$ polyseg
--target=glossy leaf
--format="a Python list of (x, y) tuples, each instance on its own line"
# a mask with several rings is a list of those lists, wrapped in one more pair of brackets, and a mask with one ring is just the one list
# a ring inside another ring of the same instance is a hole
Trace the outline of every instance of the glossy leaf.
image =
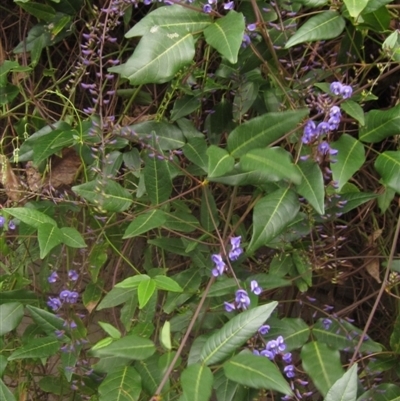
[(99, 392), (99, 401), (138, 401), (142, 389), (141, 386), (141, 379), (139, 374), (132, 366), (125, 366), (115, 370), (108, 374), (104, 380), (100, 385), (98, 390)]
[(358, 382), (357, 373), (357, 364), (354, 364), (341, 378), (337, 380), (334, 384), (329, 390), (324, 400), (325, 401), (356, 401), (357, 395)]
[(152, 341), (135, 335), (130, 334), (120, 339), (114, 341), (109, 345), (108, 345), (91, 352), (98, 357), (116, 356), (118, 357), (127, 358), (131, 360), (142, 360), (147, 358), (152, 355), (155, 351), (155, 347)]
[(102, 210), (112, 212), (122, 212), (128, 209), (132, 202), (132, 197), (129, 191), (113, 180), (103, 178), (98, 180), (90, 181), (80, 185), (72, 187), (72, 190), (78, 195), (88, 201), (93, 203), (94, 205)]
[(24, 208), (20, 207), (21, 208), (15, 208), (3, 209), (4, 212), (18, 219), (26, 224), (35, 228), (39, 228), (43, 224), (47, 223), (57, 227), (57, 223), (52, 218), (41, 212), (37, 210), (31, 208), (25, 207)]
[(345, 26), (345, 19), (336, 11), (332, 11), (324, 11), (308, 19), (286, 43), (285, 48), (287, 49), (300, 43), (317, 41), (322, 40), (336, 38), (341, 34)]
[(83, 248), (87, 247), (87, 246), (84, 239), (77, 229), (76, 229), (72, 227), (61, 227), (61, 232), (63, 236), (63, 240), (62, 242), (66, 245), (73, 248)]
[(259, 149), (253, 149), (241, 157), (240, 162), (240, 167), (245, 171), (254, 171), (258, 170), (263, 172), (267, 176), (269, 181), (287, 180), (296, 184), (300, 184), (302, 179), (301, 175), (292, 161), (292, 158), (289, 152), (279, 147), (273, 147), (275, 148)]
[(385, 384), (380, 384), (369, 390), (360, 396), (356, 401), (371, 401), (369, 400), (378, 401), (399, 401), (400, 397), (400, 387), (394, 384), (384, 383)]
[(51, 356), (55, 354), (59, 351), (60, 345), (59, 339), (54, 336), (49, 337), (35, 338), (31, 340), (26, 344), (20, 347), (13, 352), (8, 358), (9, 361), (18, 359), (37, 358), (45, 358)]
[(157, 27), (165, 29), (172, 33), (175, 32), (189, 32), (191, 33), (200, 31), (212, 24), (212, 21), (208, 15), (196, 11), (177, 4), (167, 6), (158, 8), (147, 14), (128, 31), (124, 36), (127, 38), (146, 35), (152, 28)]
[(190, 95), (186, 95), (180, 98), (175, 101), (173, 109), (171, 111), (171, 121), (173, 122), (179, 119), (188, 115), (196, 110), (200, 107), (201, 103), (200, 98), (191, 96)]
[(102, 300), (96, 308), (96, 310), (100, 310), (117, 306), (127, 301), (132, 298), (136, 296), (136, 288), (124, 288), (114, 287)]
[(346, 100), (345, 102), (341, 103), (340, 108), (344, 111), (350, 116), (357, 120), (361, 127), (365, 125), (365, 117), (364, 112), (362, 108), (359, 104), (354, 101), (350, 100)]
[(231, 63), (236, 64), (238, 57), (238, 53), (242, 43), (245, 26), (243, 14), (231, 10), (223, 17), (218, 19), (204, 30), (204, 36), (207, 43), (214, 48)]
[(329, 208), (329, 213), (345, 213), (356, 208), (357, 207), (375, 198), (379, 195), (373, 193), (353, 192), (345, 192), (340, 195), (340, 200), (345, 202), (344, 206), (340, 207)]
[(84, 291), (82, 295), (82, 300), (83, 304), (87, 310), (91, 313), (99, 302), (103, 294), (104, 283), (104, 279), (98, 279), (96, 282), (90, 281), (85, 287)]
[(16, 399), (12, 392), (9, 389), (5, 384), (1, 378), (0, 379), (0, 399), (3, 401), (16, 401)]
[(170, 230), (188, 233), (192, 232), (199, 228), (200, 224), (196, 217), (193, 214), (180, 211), (174, 211), (176, 212), (166, 213), (166, 220), (163, 224), (163, 227)]
[(259, 328), (268, 318), (277, 305), (276, 301), (245, 311), (234, 317), (215, 333), (208, 338), (201, 352), (200, 357), (203, 362), (207, 365), (215, 364), (225, 359), (233, 352), (247, 341), (250, 337), (256, 333)]
[(252, 238), (247, 250), (248, 253), (252, 253), (261, 246), (265, 245), (280, 234), (295, 218), (298, 212), (300, 207), (298, 199), (295, 193), (288, 188), (283, 189), (279, 189), (260, 199), (254, 207), (253, 216), (253, 229)]
[(351, 17), (356, 19), (366, 7), (369, 1), (370, 0), (344, 0), (344, 3)]
[(129, 224), (129, 225), (125, 231), (123, 239), (134, 237), (156, 228), (161, 227), (166, 220), (167, 216), (164, 212), (158, 209), (154, 209), (150, 211), (139, 215)]
[(189, 366), (182, 372), (181, 377), (181, 381), (183, 393), (187, 400), (196, 401), (209, 401), (211, 395), (213, 382), (213, 375), (209, 367), (207, 366), (196, 363)]
[(338, 154), (332, 158), (334, 158), (335, 162), (330, 164), (333, 178), (338, 184), (337, 190), (340, 191), (352, 176), (361, 168), (365, 161), (365, 152), (364, 147), (358, 140), (347, 134), (342, 134), (338, 141), (330, 143), (332, 148), (338, 150)]
[(382, 177), (382, 182), (387, 186), (395, 191), (400, 194), (400, 151), (385, 151), (379, 155), (375, 162), (374, 166), (377, 171)]
[(400, 132), (400, 104), (387, 110), (371, 110), (365, 114), (365, 126), (361, 127), (359, 134), (359, 140), (369, 143), (374, 143), (379, 142), (390, 136), (398, 135)]
[(325, 190), (323, 177), (321, 169), (318, 164), (312, 161), (308, 161), (304, 162), (301, 161), (296, 165), (301, 175), (301, 182), (296, 187), (297, 192), (307, 200), (315, 210), (318, 214), (323, 215), (325, 212), (325, 207), (324, 203), (325, 195)]
[(254, 81), (248, 81), (240, 85), (236, 92), (235, 97), (233, 103), (233, 117), (235, 121), (240, 121), (247, 112), (251, 107), (255, 101), (259, 93), (259, 83)]
[(62, 231), (57, 227), (49, 223), (44, 223), (39, 226), (38, 231), (38, 240), (40, 251), (40, 258), (42, 259), (47, 256), (52, 249), (63, 242), (64, 238)]
[(172, 191), (172, 182), (169, 170), (167, 164), (167, 160), (159, 160), (156, 156), (146, 157), (146, 163), (143, 171), (146, 188), (147, 193), (153, 205), (158, 205), (163, 202), (169, 199), (169, 197)]
[(182, 292), (183, 290), (181, 286), (173, 279), (167, 276), (159, 275), (157, 275), (152, 279), (155, 283), (157, 288), (163, 290), (173, 292)]
[(148, 83), (164, 83), (172, 79), (180, 69), (191, 62), (195, 54), (194, 39), (190, 32), (172, 32), (168, 29), (155, 26), (149, 30), (147, 34), (142, 37), (133, 54), (124, 64), (110, 68), (109, 71), (119, 74), (130, 81), (131, 85), (140, 85)]
[(188, 139), (188, 141), (183, 148), (183, 153), (187, 159), (193, 163), (197, 166), (201, 167), (207, 173), (208, 165), (207, 144), (204, 137), (194, 137)]
[(221, 176), (231, 171), (234, 165), (234, 158), (229, 155), (227, 151), (212, 144), (207, 150), (208, 162), (208, 177), (212, 178), (215, 177)]
[(0, 305), (0, 315), (1, 319), (0, 326), (0, 337), (7, 333), (13, 330), (18, 326), (22, 319), (24, 313), (22, 304), (17, 302), (13, 302), (11, 303), (7, 303)]
[(3, 291), (1, 292), (0, 303), (0, 305), (7, 303), (16, 302), (20, 302), (24, 304), (38, 303), (39, 302), (38, 295), (32, 291), (25, 290), (23, 289), (19, 289), (21, 290)]
[(272, 316), (268, 323), (272, 327), (265, 338), (269, 340), (276, 339), (279, 335), (283, 336), (286, 346), (286, 351), (290, 351), (301, 348), (308, 340), (310, 335), (310, 329), (303, 319), (299, 318), (287, 318), (279, 319)]
[(256, 117), (240, 125), (232, 131), (228, 137), (227, 145), (229, 151), (234, 158), (239, 157), (245, 154), (252, 149), (256, 149), (263, 148), (278, 140), (286, 134), (295, 129), (298, 123), (309, 114), (309, 109), (302, 109), (294, 111), (288, 111), (267, 113), (259, 117)]
[(325, 396), (333, 385), (344, 373), (341, 363), (339, 351), (330, 349), (326, 344), (315, 341), (313, 341), (303, 346), (301, 353), (302, 366), (303, 366), (305, 372), (309, 375), (317, 389)]
[(270, 390), (274, 390), (287, 395), (293, 395), (288, 383), (276, 365), (267, 358), (262, 356), (258, 356), (248, 353), (242, 353), (225, 362), (223, 366), (226, 377), (233, 381), (252, 388)]
[(57, 316), (53, 313), (30, 305), (27, 305), (26, 307), (33, 320), (38, 327), (50, 336), (54, 334), (57, 330), (63, 330), (65, 329), (64, 325), (65, 321), (61, 318)]
[(141, 309), (146, 306), (152, 296), (156, 290), (156, 285), (153, 279), (149, 278), (147, 280), (143, 280), (138, 286), (138, 292), (139, 308)]
[(215, 390), (217, 401), (233, 401), (234, 397), (240, 386), (239, 384), (228, 379), (225, 375), (222, 369), (221, 369), (214, 373), (214, 382), (213, 386)]

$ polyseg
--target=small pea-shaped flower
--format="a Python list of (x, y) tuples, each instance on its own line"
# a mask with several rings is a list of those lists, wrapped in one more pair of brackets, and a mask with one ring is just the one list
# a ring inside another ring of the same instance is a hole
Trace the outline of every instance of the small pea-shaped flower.
[(260, 295), (262, 291), (262, 288), (261, 288), (256, 280), (252, 280), (250, 284), (250, 286), (251, 292), (252, 292), (256, 295)]
[(223, 274), (225, 270), (226, 266), (223, 260), (222, 261), (222, 256), (219, 254), (213, 254), (211, 257), (212, 261), (215, 263), (215, 267), (212, 271), (212, 275), (215, 277), (217, 277)]
[(59, 278), (58, 274), (55, 271), (51, 273), (47, 280), (48, 280), (49, 283), (55, 283)]
[(348, 85), (343, 85), (345, 86), (342, 86), (340, 93), (344, 99), (350, 98), (353, 92), (353, 91), (352, 87)]
[(4, 226), (5, 222), (5, 218), (2, 216), (0, 216), (0, 228), (2, 228)]
[(247, 309), (250, 305), (250, 299), (246, 291), (242, 289), (238, 289), (240, 290), (237, 290), (235, 296), (235, 301), (238, 309)]
[(69, 270), (68, 272), (68, 276), (69, 280), (73, 281), (77, 281), (79, 277), (78, 273), (74, 270)]
[(341, 95), (342, 87), (343, 87), (341, 83), (337, 81), (330, 83), (330, 90), (333, 94), (337, 96)]

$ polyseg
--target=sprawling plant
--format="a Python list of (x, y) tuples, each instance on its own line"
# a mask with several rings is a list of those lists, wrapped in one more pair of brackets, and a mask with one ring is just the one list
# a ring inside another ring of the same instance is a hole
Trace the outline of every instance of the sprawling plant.
[(398, 5), (392, 0), (195, 1), (107, 0), (96, 2), (80, 0), (7, 0), (0, 8), (3, 18), (0, 46), (0, 122), (3, 133), (0, 144), (2, 196), (0, 248), (0, 400), (11, 401), (19, 399), (233, 401), (274, 399), (342, 401), (395, 400), (400, 398), (398, 361), (400, 349), (400, 322), (398, 309), (400, 156), (398, 136), (400, 132), (399, 77), (400, 46)]

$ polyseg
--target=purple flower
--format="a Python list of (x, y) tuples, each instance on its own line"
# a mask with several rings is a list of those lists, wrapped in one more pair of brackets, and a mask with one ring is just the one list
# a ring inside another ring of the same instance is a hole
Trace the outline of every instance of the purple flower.
[(55, 298), (49, 297), (49, 301), (48, 299), (47, 304), (53, 311), (57, 311), (60, 308), (62, 304), (59, 298)]
[(294, 366), (295, 365), (289, 365), (284, 368), (284, 373), (285, 373), (287, 378), (293, 378), (295, 377)]
[(288, 353), (286, 353), (282, 356), (282, 360), (287, 364), (290, 364), (292, 361), (292, 355), (289, 351)]
[(276, 355), (282, 352), (286, 349), (286, 344), (285, 346), (284, 340), (282, 336), (279, 336), (276, 340), (272, 340), (268, 341), (266, 345), (265, 350), (261, 351), (261, 354), (268, 357), (269, 359), (273, 360)]
[(237, 236), (239, 237), (232, 237), (230, 241), (231, 243), (231, 250), (228, 255), (230, 260), (233, 261), (237, 260), (242, 253), (243, 253), (243, 249), (240, 247), (241, 243), (241, 236)]
[(235, 305), (231, 303), (225, 302), (224, 301), (224, 306), (226, 311), (229, 312), (231, 312), (236, 309)]
[(6, 219), (2, 216), (0, 216), (0, 228), (4, 226), (5, 220)]
[(330, 131), (329, 124), (326, 122), (322, 122), (318, 124), (317, 129), (317, 133), (320, 135), (326, 134)]
[(331, 117), (330, 117), (328, 121), (329, 127), (330, 130), (332, 131), (336, 130), (339, 126), (340, 120), (340, 118), (333, 116)]
[(327, 155), (327, 154), (331, 155), (335, 155), (339, 152), (335, 149), (332, 149), (328, 143), (329, 142), (323, 141), (318, 145), (318, 152), (323, 155)]
[(283, 352), (286, 348), (286, 346), (284, 342), (284, 340), (282, 336), (278, 336), (278, 339), (277, 337), (276, 341), (278, 348), (279, 352)]
[(234, 1), (230, 1), (224, 4), (224, 9), (227, 10), (233, 10), (234, 6)]
[(249, 307), (250, 303), (250, 299), (246, 291), (242, 289), (240, 289), (236, 291), (235, 295), (235, 299), (236, 305), (238, 309), (246, 309)]
[(335, 117), (340, 119), (341, 115), (341, 112), (340, 107), (339, 107), (335, 105), (336, 106), (332, 106), (329, 112), (329, 116), (331, 117)]
[(328, 318), (326, 318), (322, 320), (322, 324), (325, 330), (329, 330), (330, 327), (332, 323), (332, 320)]
[(16, 226), (14, 222), (12, 221), (13, 220), (9, 221), (8, 225), (8, 229), (11, 230), (15, 230)]
[(211, 13), (212, 9), (211, 5), (207, 4), (206, 3), (203, 7), (203, 12), (206, 13)]
[(215, 277), (217, 277), (223, 274), (226, 266), (222, 259), (221, 255), (219, 254), (213, 254), (211, 257), (214, 263), (215, 263), (215, 267), (212, 271), (212, 275)]
[(57, 273), (58, 272), (53, 271), (55, 272), (52, 272), (48, 278), (48, 282), (51, 283), (55, 283), (59, 277)]
[(73, 281), (77, 281), (79, 277), (78, 273), (74, 270), (69, 270), (68, 275), (69, 280)]
[(262, 325), (258, 330), (258, 331), (261, 335), (265, 335), (269, 332), (270, 328), (270, 326), (268, 325)]
[(252, 280), (250, 284), (251, 292), (252, 292), (256, 295), (260, 295), (262, 291), (262, 290), (261, 286), (260, 288), (257, 281), (256, 280)]
[(343, 85), (345, 86), (342, 86), (340, 93), (344, 99), (350, 98), (353, 92), (353, 91), (352, 87), (348, 85)]
[(247, 27), (248, 30), (250, 31), (254, 31), (258, 28), (257, 27), (256, 23), (251, 23), (253, 24), (248, 24)]
[(251, 39), (249, 35), (245, 33), (243, 36), (242, 43), (241, 47), (242, 46), (244, 48), (248, 47), (251, 43)]
[(62, 301), (68, 303), (76, 303), (79, 296), (79, 294), (75, 291), (64, 290), (62, 291), (61, 291), (59, 296)]
[(343, 87), (341, 83), (337, 81), (330, 83), (330, 90), (333, 94), (337, 96), (342, 94), (341, 92)]
[(303, 131), (302, 142), (305, 144), (309, 144), (315, 140), (318, 136), (318, 133), (316, 125), (314, 121), (310, 120), (306, 123), (306, 124)]

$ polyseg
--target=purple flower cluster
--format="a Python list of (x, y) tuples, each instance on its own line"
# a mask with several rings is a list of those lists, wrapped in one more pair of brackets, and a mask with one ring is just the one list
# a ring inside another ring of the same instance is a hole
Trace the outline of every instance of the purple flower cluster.
[[(213, 11), (213, 7), (216, 7), (218, 2), (218, 0), (207, 0), (207, 3), (203, 5), (203, 12), (206, 13), (210, 13)], [(224, 2), (223, 7), (226, 10), (233, 10), (234, 8), (234, 1), (226, 1), (228, 2)]]
[[(216, 266), (212, 269), (212, 276), (217, 277), (223, 275), (227, 268), (225, 262), (220, 254), (214, 254), (210, 257)], [(241, 236), (236, 237), (232, 237), (230, 241), (231, 243), (231, 249), (228, 256), (231, 261), (236, 261), (243, 252), (243, 250), (241, 247)]]
[[(232, 311), (241, 309), (243, 310), (247, 309), (250, 305), (250, 299), (246, 290), (242, 289), (238, 289), (235, 294), (235, 299), (234, 303), (224, 302), (225, 310), (228, 312), (232, 312)], [(250, 291), (254, 293), (255, 295), (259, 295), (262, 291), (261, 287), (258, 284), (256, 280), (251, 280), (251, 286)], [(267, 330), (265, 332), (269, 331), (269, 326), (263, 326), (259, 329)]]
[(353, 90), (351, 86), (347, 85), (342, 85), (340, 82), (336, 81), (330, 84), (330, 90), (333, 94), (337, 96), (341, 96), (344, 99), (350, 98), (353, 92)]
[[(69, 290), (70, 289), (65, 289), (60, 292), (58, 297), (49, 297), (47, 304), (53, 311), (57, 311), (61, 308), (63, 304), (75, 304), (78, 300), (79, 296), (78, 292)], [(69, 281), (73, 282), (77, 281), (79, 277), (78, 273), (74, 270), (69, 270), (68, 275)], [(59, 276), (57, 272), (53, 271), (47, 279), (49, 283), (53, 284), (59, 280)]]
[[(7, 225), (8, 230), (12, 230), (11, 231), (15, 230), (16, 226), (15, 222), (12, 220), (10, 220)], [(3, 228), (6, 222), (6, 219), (2, 216), (0, 216), (0, 228)]]

